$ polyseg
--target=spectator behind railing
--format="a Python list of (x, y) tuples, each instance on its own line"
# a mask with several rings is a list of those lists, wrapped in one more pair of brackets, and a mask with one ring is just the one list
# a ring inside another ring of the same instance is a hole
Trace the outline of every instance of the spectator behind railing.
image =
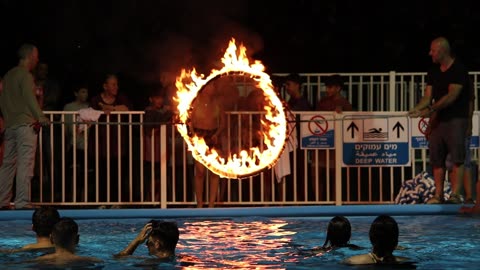
[[(44, 181), (54, 181), (55, 185), (54, 196), (56, 201), (60, 201), (61, 180), (60, 173), (60, 166), (50, 166), (50, 160), (55, 164), (61, 163), (61, 149), (58, 144), (54, 143), (52, 145), (52, 137), (54, 142), (59, 138), (61, 138), (61, 129), (59, 125), (55, 125), (42, 128), (41, 136), (42, 151), (41, 155), (43, 160), (41, 164), (39, 160), (37, 160), (37, 172), (40, 168), (39, 167), (42, 163), (43, 177)], [(59, 82), (49, 76), (49, 67), (47, 63), (44, 62), (40, 62), (33, 71), (35, 83), (35, 91), (40, 107), (43, 111), (56, 111), (61, 110), (62, 107), (60, 102), (62, 93)], [(58, 121), (61, 115), (55, 115), (53, 120)], [(40, 154), (36, 156), (40, 159)], [(38, 171), (36, 175), (40, 175)], [(48, 114), (47, 117), (51, 117)]]
[[(220, 153), (221, 147), (221, 135), (225, 127), (225, 113), (223, 105), (217, 96), (219, 88), (215, 84), (215, 80), (204, 86), (204, 87), (192, 104), (191, 120), (188, 128), (192, 136), (196, 135), (197, 136), (204, 139), (205, 143), (212, 149), (217, 149)], [(204, 185), (207, 174), (207, 168), (199, 162), (195, 161), (195, 191), (198, 209), (199, 208), (203, 207), (204, 197)], [(219, 177), (217, 174), (210, 172), (209, 191), (209, 207), (214, 207), (218, 191), (219, 181)]]
[[(344, 85), (344, 80), (339, 74), (328, 76), (325, 81), (326, 91), (326, 95), (320, 99), (315, 108), (316, 111), (334, 111), (337, 113), (341, 113), (344, 111), (352, 111), (352, 106), (348, 100), (341, 95)], [(327, 193), (322, 184), (318, 185), (317, 189), (320, 195), (320, 199), (326, 199), (335, 200), (335, 170), (336, 162), (335, 151), (331, 151), (327, 149), (320, 149), (318, 152), (318, 161), (315, 160), (315, 154), (312, 159), (313, 166), (312, 177), (314, 177), (317, 172), (316, 167), (318, 166), (319, 179), (325, 179), (325, 183), (330, 180), (330, 197), (323, 197), (323, 193)], [(316, 191), (316, 181), (310, 181), (310, 194), (313, 196), (312, 192)], [(329, 158), (327, 161), (327, 151), (329, 151)], [(329, 177), (327, 180), (327, 170), (329, 170)]]
[[(119, 142), (117, 125), (98, 124), (99, 170), (99, 191), (100, 201), (104, 202), (107, 201), (107, 181), (110, 181), (110, 201), (127, 201), (128, 197), (128, 182), (126, 177), (122, 177), (122, 195), (118, 192), (118, 177), (129, 175), (126, 172), (127, 166), (122, 166), (125, 162), (126, 145), (127, 139), (126, 133), (127, 127), (120, 125), (122, 136)], [(103, 83), (103, 91), (98, 95), (93, 97), (90, 102), (90, 107), (96, 110), (103, 110), (105, 114), (99, 118), (99, 123), (106, 123), (108, 117), (111, 123), (119, 123), (123, 122), (122, 115), (110, 115), (111, 112), (122, 111), (128, 111), (131, 106), (130, 102), (126, 96), (119, 93), (118, 79), (116, 75), (107, 74)], [(95, 158), (95, 131), (91, 130), (89, 134), (89, 150), (91, 158)], [(107, 153), (107, 143), (108, 139), (110, 143), (109, 153)], [(110, 167), (110, 179), (107, 178), (107, 171)], [(122, 170), (121, 176), (118, 173), (119, 165)], [(107, 155), (110, 155), (110, 161), (107, 163)], [(107, 129), (111, 133), (107, 139)], [(119, 194), (123, 197), (119, 198)]]
[[(261, 89), (255, 88), (250, 91), (245, 99), (239, 105), (239, 110), (249, 112), (242, 115), (235, 115), (241, 119), (241, 130), (237, 131), (239, 126), (235, 125), (233, 134), (231, 142), (232, 148), (228, 149), (238, 156), (240, 152), (256, 147), (264, 151), (263, 138), (265, 130), (261, 123), (265, 121), (265, 109), (267, 97)], [(253, 177), (254, 181), (252, 183), (253, 187), (253, 195), (256, 200), (263, 197), (263, 200), (268, 201), (272, 201), (272, 170), (268, 168), (262, 171), (263, 175), (263, 195), (261, 192), (261, 175), (257, 175)], [(246, 181), (242, 185), (242, 196), (247, 198), (250, 183)], [(237, 119), (233, 119), (230, 123), (238, 123)]]
[[(67, 161), (67, 168), (68, 168), (65, 182), (67, 187), (66, 190), (68, 194), (73, 194), (73, 189), (72, 191), (74, 167), (76, 168), (76, 186), (77, 202), (81, 197), (80, 196), (85, 190), (83, 186), (84, 180), (83, 182), (85, 171), (85, 134), (89, 129), (82, 127), (82, 124), (73, 124), (76, 120), (73, 114), (68, 114), (64, 116), (65, 124), (67, 147), (66, 155)], [(65, 105), (63, 111), (78, 111), (89, 107), (88, 96), (88, 88), (84, 85), (79, 85), (74, 87), (73, 93), (75, 97), (75, 100)], [(73, 161), (74, 151), (75, 149), (75, 164)], [(88, 165), (88, 169), (90, 170), (93, 168)], [(75, 135), (75, 141), (74, 138), (74, 133)]]
[(290, 110), (295, 111), (311, 111), (311, 107), (306, 97), (304, 97), (301, 91), (302, 78), (297, 74), (289, 74), (285, 79), (285, 89), (290, 97), (288, 101), (288, 105)]
[(60, 99), (61, 101), (61, 93), (60, 85), (58, 81), (49, 77), (49, 68), (48, 64), (44, 62), (40, 62), (36, 67), (34, 71), (35, 84), (37, 89), (41, 89), (40, 92), (42, 93), (40, 107), (45, 111), (55, 111), (61, 109)]
[[(287, 176), (287, 190), (295, 190), (291, 185), (296, 185), (297, 188), (296, 199), (300, 201), (308, 201), (308, 194), (305, 194), (305, 187), (309, 178), (308, 172), (306, 176), (303, 169), (298, 169), (296, 172), (293, 165), (296, 160), (297, 168), (304, 168), (308, 161), (306, 157), (306, 150), (298, 149), (291, 153), (290, 159), (292, 171), (291, 175)], [(301, 92), (301, 86), (303, 82), (302, 78), (297, 74), (290, 74), (285, 79), (284, 87), (290, 97), (288, 101), (288, 109), (294, 112), (297, 111), (311, 111), (312, 109), (306, 97)], [(296, 120), (296, 126), (295, 130), (297, 141), (300, 137), (300, 116), (295, 114)], [(292, 192), (288, 192), (286, 200), (292, 200), (296, 197), (288, 197), (295, 194)], [(296, 174), (296, 184), (294, 182)], [(296, 144), (300, 146), (300, 143)]]
[[(170, 106), (165, 105), (165, 93), (163, 87), (160, 85), (152, 88), (149, 95), (149, 100), (150, 104), (145, 108), (144, 131), (144, 188), (145, 200), (154, 200), (159, 201), (159, 196), (160, 180), (160, 170), (161, 166), (160, 161), (161, 156), (160, 151), (161, 146), (160, 143), (160, 123), (165, 123), (170, 122), (173, 115), (173, 113)], [(152, 190), (152, 179), (154, 183)], [(152, 165), (153, 167), (153, 176), (152, 173)]]

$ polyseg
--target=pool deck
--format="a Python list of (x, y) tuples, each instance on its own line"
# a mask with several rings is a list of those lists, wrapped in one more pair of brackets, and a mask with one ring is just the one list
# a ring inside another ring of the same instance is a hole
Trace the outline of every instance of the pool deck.
[[(329, 217), (337, 215), (350, 216), (376, 216), (382, 214), (387, 214), (393, 216), (432, 215), (457, 215), (462, 204), (453, 205), (447, 204), (440, 205), (360, 205), (338, 206), (296, 206), (274, 207), (252, 207), (230, 208), (204, 208), (200, 209), (192, 208), (148, 209), (82, 209), (76, 210), (68, 209), (59, 209), (61, 216), (67, 216), (76, 219), (114, 219), (137, 218), (207, 218), (250, 217), (254, 216), (263, 217)], [(31, 220), (33, 210), (4, 210), (0, 212), (0, 221), (13, 220)]]

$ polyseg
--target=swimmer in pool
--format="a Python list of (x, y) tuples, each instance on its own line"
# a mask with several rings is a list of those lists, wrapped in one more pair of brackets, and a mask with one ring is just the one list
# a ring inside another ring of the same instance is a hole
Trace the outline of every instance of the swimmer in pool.
[(58, 211), (54, 208), (50, 207), (43, 207), (35, 209), (32, 215), (32, 229), (36, 234), (36, 242), (28, 244), (20, 248), (12, 249), (0, 249), (0, 252), (9, 253), (21, 252), (28, 251), (36, 251), (40, 250), (45, 251), (54, 251), (54, 246), (50, 240), (51, 234), (55, 224), (60, 220), (60, 216)]
[(385, 265), (392, 264), (399, 264), (412, 265), (408, 258), (393, 255), (393, 252), (396, 248), (398, 244), (399, 229), (396, 221), (392, 217), (385, 215), (379, 215), (373, 222), (370, 228), (369, 235), (370, 241), (372, 245), (372, 253), (357, 255), (346, 259), (341, 263), (352, 265), (366, 265), (381, 264)]
[(116, 257), (120, 257), (132, 255), (140, 244), (145, 243), (150, 255), (160, 259), (173, 259), (175, 255), (175, 251), (179, 238), (179, 231), (176, 223), (163, 221), (151, 220), (146, 224), (135, 238), (130, 243), (126, 248), (117, 254), (113, 255)]
[(345, 247), (356, 250), (362, 248), (354, 244), (350, 244), (351, 232), (351, 225), (348, 219), (342, 216), (336, 216), (329, 221), (327, 228), (327, 233), (325, 242), (322, 247), (313, 250), (329, 251), (336, 249)]
[(55, 253), (44, 255), (35, 259), (35, 262), (57, 265), (78, 265), (78, 263), (94, 263), (103, 262), (100, 259), (92, 257), (87, 257), (76, 255), (75, 252), (76, 247), (79, 241), (78, 226), (76, 222), (72, 219), (67, 217), (62, 217), (55, 225), (52, 231), (51, 240), (55, 248)]

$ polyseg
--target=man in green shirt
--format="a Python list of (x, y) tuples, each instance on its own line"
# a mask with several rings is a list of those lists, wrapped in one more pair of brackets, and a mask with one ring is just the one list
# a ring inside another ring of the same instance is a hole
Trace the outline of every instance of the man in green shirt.
[(18, 51), (19, 64), (6, 73), (3, 80), (3, 89), (0, 95), (0, 106), (5, 122), (5, 148), (4, 152), (3, 163), (0, 169), (0, 207), (3, 209), (8, 209), (12, 196), (12, 190), (13, 180), (16, 174), (16, 186), (15, 209), (31, 208), (30, 201), (30, 182), (33, 176), (35, 159), (35, 155), (37, 144), (37, 131), (33, 128), (39, 124), (46, 124), (48, 120), (40, 109), (35, 96), (35, 89), (34, 80), (31, 72), (38, 62), (38, 50), (34, 45), (28, 44), (23, 44)]

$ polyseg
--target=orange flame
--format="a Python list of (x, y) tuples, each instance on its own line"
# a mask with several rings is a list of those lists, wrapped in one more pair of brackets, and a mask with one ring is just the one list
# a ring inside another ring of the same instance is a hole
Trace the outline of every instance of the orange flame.
[[(241, 44), (238, 49), (233, 38), (232, 38), (222, 60), (224, 66), (219, 70), (212, 70), (209, 76), (205, 78), (204, 74), (197, 74), (195, 69), (189, 72), (183, 69), (181, 75), (176, 79), (177, 94), (176, 100), (178, 110), (180, 123), (176, 126), (179, 132), (186, 142), (193, 156), (196, 160), (204, 165), (211, 171), (222, 177), (229, 178), (242, 178), (258, 173), (267, 167), (270, 168), (275, 164), (284, 148), (287, 135), (287, 122), (285, 113), (282, 102), (278, 97), (273, 88), (271, 80), (268, 74), (264, 72), (265, 68), (261, 62), (257, 60), (251, 65), (246, 54), (246, 48)], [(233, 72), (239, 73), (252, 78), (263, 91), (268, 100), (271, 105), (264, 108), (266, 112), (264, 124), (268, 124), (269, 131), (263, 134), (264, 144), (262, 151), (256, 147), (250, 149), (252, 154), (250, 156), (246, 150), (242, 150), (238, 156), (234, 155), (226, 158), (221, 157), (215, 149), (210, 149), (202, 138), (195, 136), (189, 137), (187, 125), (189, 117), (189, 112), (192, 103), (201, 89), (211, 80), (219, 76), (226, 75)]]

